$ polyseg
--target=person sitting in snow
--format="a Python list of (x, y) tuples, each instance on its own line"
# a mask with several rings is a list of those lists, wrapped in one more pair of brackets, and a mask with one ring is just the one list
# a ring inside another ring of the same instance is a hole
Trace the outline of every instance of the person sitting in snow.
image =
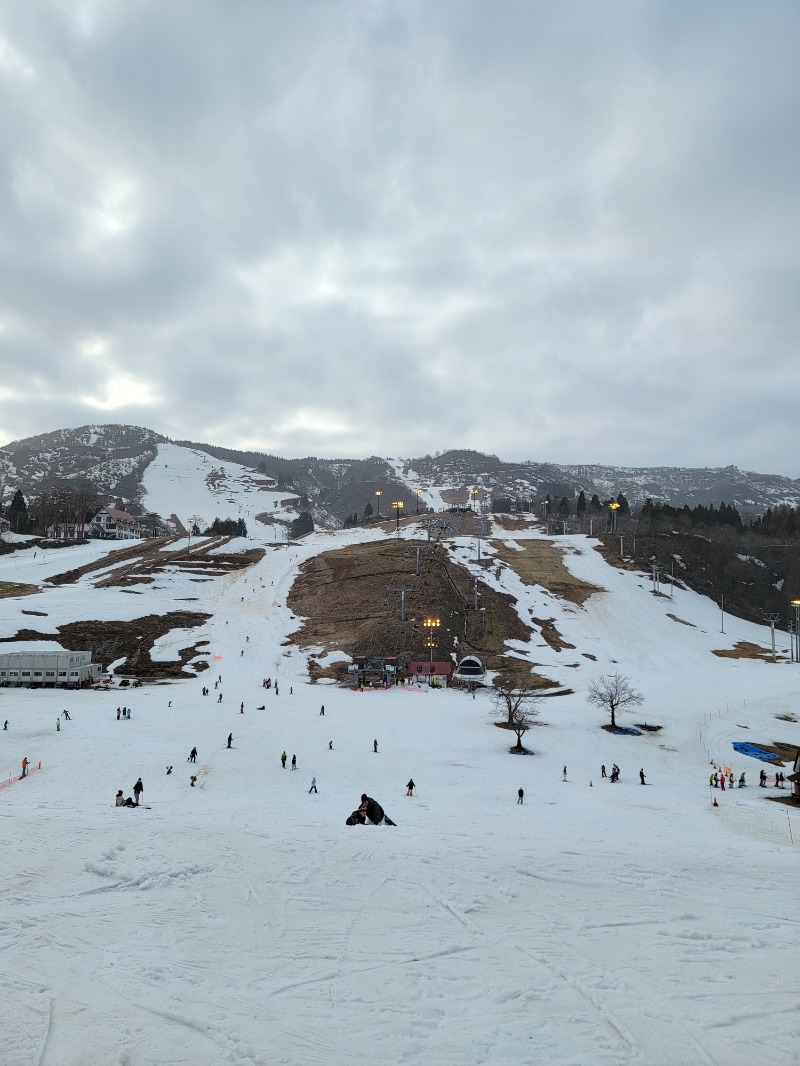
[(350, 815), (346, 821), (347, 825), (364, 824), (372, 824), (377, 825), (384, 824), (393, 826), (397, 824), (386, 816), (382, 807), (373, 799), (365, 794), (362, 794), (360, 807)]

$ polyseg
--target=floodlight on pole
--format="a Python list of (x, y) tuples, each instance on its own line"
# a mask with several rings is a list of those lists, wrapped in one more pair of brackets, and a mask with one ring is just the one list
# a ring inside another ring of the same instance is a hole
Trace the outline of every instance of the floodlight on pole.
[(479, 490), (473, 487), (470, 491), (470, 500), (472, 509), (474, 510), (475, 501), (479, 494)]
[(433, 662), (433, 649), (437, 647), (437, 643), (434, 639), (434, 630), (438, 628), (441, 623), (439, 618), (435, 618), (427, 617), (422, 624), (427, 632), (426, 646), (430, 649), (430, 661)]
[(399, 528), (400, 514), (404, 506), (403, 501), (393, 501), (392, 506), (396, 512), (396, 530), (399, 535)]
[(613, 500), (609, 503), (609, 507), (612, 513), (612, 532), (616, 532), (617, 526), (616, 516), (617, 512), (621, 505), (618, 501)]
[(382, 494), (382, 490), (376, 490), (375, 495), (377, 498), (377, 517), (380, 518), (380, 498)]

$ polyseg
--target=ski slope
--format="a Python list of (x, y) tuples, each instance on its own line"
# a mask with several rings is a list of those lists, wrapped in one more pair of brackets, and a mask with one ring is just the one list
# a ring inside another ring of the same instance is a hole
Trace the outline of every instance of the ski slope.
[[(575, 694), (544, 701), (527, 757), (509, 755), (510, 734), (494, 727), (489, 695), (423, 689), (357, 692), (307, 681), (307, 655), (290, 642), (297, 625), (285, 602), (299, 566), (316, 552), (387, 534), (354, 528), (268, 549), (260, 564), (201, 586), (207, 626), (161, 638), (158, 656), (207, 638), (209, 670), (197, 678), (101, 693), (0, 690), (0, 781), (16, 775), (23, 755), (43, 769), (0, 790), (6, 859), (0, 878), (0, 1061), (5, 1066), (265, 1066), (623, 1064), (744, 1066), (761, 1059), (782, 1066), (797, 1062), (799, 977), (795, 940), (800, 817), (756, 787), (760, 762), (734, 754), (732, 740), (800, 742), (797, 708), (800, 665), (720, 658), (710, 653), (745, 639), (767, 646), (770, 631), (727, 617), (723, 635), (716, 605), (678, 589), (672, 601), (653, 596), (647, 578), (607, 565), (586, 537), (559, 539), (569, 569), (604, 589), (578, 608), (501, 568), (488, 578), (517, 598), (522, 617), (551, 617), (573, 649), (553, 651), (535, 630), (530, 642), (511, 649)], [(199, 588), (178, 570), (134, 597), (119, 588), (96, 589), (90, 579), (3, 601), (0, 637), (34, 624), (41, 632), (72, 618), (131, 618), (183, 602)], [(620, 721), (661, 723), (658, 735), (612, 736), (584, 697), (590, 680), (619, 668), (646, 696), (641, 711)], [(0, 556), (0, 581), (41, 582), (73, 562), (72, 552), (107, 552), (119, 546), (102, 543), (60, 552)], [(148, 482), (154, 510), (188, 516), (210, 506), (193, 477), (168, 497), (169, 448), (162, 475)], [(363, 791), (379, 800), (398, 827), (346, 827)], [(710, 758), (747, 772), (748, 788), (710, 794)], [(114, 792), (129, 794), (141, 775), (146, 809), (115, 809)], [(454, 541), (452, 554), (469, 564), (475, 543)], [(600, 765), (622, 767), (618, 785), (600, 778)], [(283, 751), (297, 756), (298, 771), (280, 768)], [(131, 705), (131, 721), (117, 721), (116, 707)]]

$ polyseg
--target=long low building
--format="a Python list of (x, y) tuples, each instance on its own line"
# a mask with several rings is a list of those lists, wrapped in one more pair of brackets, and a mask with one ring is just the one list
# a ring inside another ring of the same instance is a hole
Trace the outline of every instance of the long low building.
[(23, 651), (0, 653), (0, 686), (14, 687), (25, 686), (81, 687), (95, 683), (102, 673), (100, 665), (92, 662), (92, 651), (69, 651), (61, 649), (50, 651)]

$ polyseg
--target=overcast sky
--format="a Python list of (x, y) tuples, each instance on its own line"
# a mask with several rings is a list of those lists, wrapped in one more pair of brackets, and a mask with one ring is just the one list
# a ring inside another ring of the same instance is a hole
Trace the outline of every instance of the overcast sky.
[(548, 0), (5, 0), (0, 7), (0, 443), (58, 428), (96, 422), (132, 422), (169, 435), (291, 456), (411, 456), (471, 446), (506, 458), (630, 465), (728, 465), (800, 477), (799, 251), (800, 247), (800, 5), (776, 0), (554, 2)]

